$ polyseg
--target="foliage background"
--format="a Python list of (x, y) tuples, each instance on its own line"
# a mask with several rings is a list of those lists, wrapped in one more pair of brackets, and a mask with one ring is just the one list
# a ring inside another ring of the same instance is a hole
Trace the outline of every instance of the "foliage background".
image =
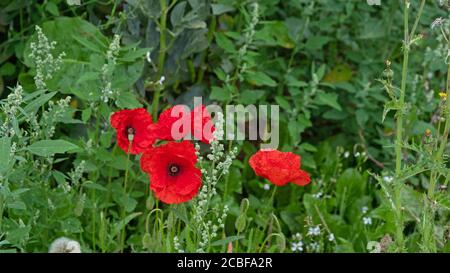
[[(162, 206), (149, 194), (147, 177), (139, 170), (138, 158), (129, 158), (113, 145), (114, 133), (108, 122), (110, 113), (122, 108), (147, 107), (153, 114), (177, 103), (192, 104), (192, 96), (202, 96), (207, 103), (232, 104), (279, 104), (281, 109), (280, 150), (296, 152), (302, 156), (302, 165), (314, 179), (308, 187), (286, 186), (278, 189), (272, 200), (272, 191), (264, 189), (265, 181), (255, 176), (247, 160), (259, 148), (256, 142), (238, 142), (239, 154), (226, 178), (218, 184), (219, 194), (215, 202), (229, 205), (230, 209), (223, 232), (212, 243), (208, 251), (225, 251), (229, 242), (234, 242), (234, 251), (271, 251), (291, 252), (299, 234), (307, 252), (365, 252), (371, 250), (368, 244), (391, 240), (386, 236), (395, 232), (394, 215), (380, 186), (371, 173), (390, 178), (394, 167), (394, 114), (390, 111), (383, 123), (382, 118), (387, 95), (378, 80), (382, 78), (386, 60), (391, 60), (395, 82), (400, 80), (403, 28), (402, 1), (384, 1), (378, 6), (369, 5), (364, 1), (281, 1), (277, 0), (235, 1), (180, 0), (176, 1), (82, 1), (78, 6), (62, 0), (28, 1), (0, 0), (0, 97), (6, 98), (18, 81), (24, 89), (24, 115), (17, 114), (17, 123), (24, 134), (14, 139), (18, 147), (1, 176), (0, 251), (45, 252), (56, 237), (65, 236), (79, 240), (84, 251), (177, 251), (172, 238), (175, 233), (185, 241), (184, 250), (194, 249), (185, 230), (189, 206)], [(429, 27), (437, 17), (448, 17), (447, 11), (439, 6), (439, 1), (427, 1), (418, 28), (424, 36), (410, 57), (410, 68), (407, 81), (409, 106), (404, 133), (420, 143), (427, 128), (437, 133), (432, 120), (439, 103), (438, 91), (445, 90), (446, 62), (438, 31)], [(429, 178), (422, 173), (408, 178), (402, 193), (408, 252), (421, 251), (420, 215), (423, 208), (423, 190), (427, 188)], [(52, 54), (66, 53), (60, 67), (46, 82), (48, 91), (37, 93), (34, 79), (36, 68), (30, 55), (32, 42), (36, 42), (35, 24), (40, 26), (49, 40), (58, 42)], [(438, 251), (448, 251), (449, 205), (448, 192), (443, 189), (439, 198), (434, 234)], [(33, 150), (33, 143), (49, 139), (62, 139), (61, 150), (48, 153)], [(44, 119), (50, 101), (56, 101), (71, 95), (70, 103), (51, 119)], [(120, 35), (121, 48), (113, 62), (107, 53), (114, 34)], [(133, 186), (126, 195), (122, 190), (124, 167), (133, 166), (129, 173)], [(33, 122), (24, 122), (26, 115), (35, 115), (41, 128), (33, 135)], [(115, 93), (105, 104), (102, 92), (109, 82)], [(118, 236), (125, 225), (127, 230), (125, 244), (122, 248)], [(322, 232), (317, 236), (308, 235), (309, 229), (319, 225)], [(414, 163), (418, 158), (412, 154), (405, 154), (405, 162)], [(163, 208), (162, 216), (148, 213), (158, 206)], [(419, 1), (411, 1), (412, 11), (418, 10)], [(10, 153), (8, 144), (1, 152), (3, 157)], [(66, 184), (73, 188), (69, 191), (63, 189)], [(387, 245), (383, 251), (394, 251)], [(164, 75), (163, 85), (157, 84)], [(336, 239), (328, 240), (331, 233)]]

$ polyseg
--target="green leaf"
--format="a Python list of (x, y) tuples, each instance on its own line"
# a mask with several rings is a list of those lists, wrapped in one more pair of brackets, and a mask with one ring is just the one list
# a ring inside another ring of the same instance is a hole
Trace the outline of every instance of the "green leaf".
[[(3, 76), (12, 76), (15, 72), (16, 68), (15, 67), (12, 63), (8, 62), (7, 62), (1, 66), (0, 69), (0, 75)], [(0, 92), (1, 94), (1, 90)]]
[(116, 236), (122, 229), (125, 226), (132, 220), (142, 214), (142, 212), (136, 212), (127, 216), (122, 220), (117, 223), (116, 225), (113, 233), (112, 236)]
[(108, 190), (107, 188), (97, 183), (91, 182), (92, 181), (88, 181), (84, 183), (83, 182), (83, 187), (90, 188), (90, 189), (94, 189), (107, 192)]
[(260, 90), (245, 90), (240, 94), (239, 99), (238, 97), (240, 103), (245, 104), (253, 104), (255, 103), (264, 96), (265, 92), (266, 91)]
[(25, 203), (19, 200), (14, 200), (16, 201), (13, 201), (9, 203), (7, 203), (7, 207), (11, 209), (24, 210), (26, 209), (26, 207)]
[(57, 5), (53, 2), (47, 2), (46, 9), (48, 12), (55, 16), (59, 16), (59, 11)]
[(226, 52), (231, 53), (235, 53), (236, 51), (234, 44), (222, 33), (218, 32), (216, 33), (215, 34), (216, 42), (218, 46), (226, 51)]
[(74, 35), (72, 36), (74, 40), (84, 47), (98, 53), (103, 54), (102, 46), (100, 46), (90, 41), (82, 36), (76, 35)]
[(87, 122), (90, 118), (92, 114), (92, 108), (89, 107), (89, 108), (84, 109), (82, 112), (82, 120), (83, 122)]
[(337, 101), (338, 95), (333, 93), (329, 93), (321, 92), (317, 94), (317, 103), (321, 105), (326, 105), (330, 106), (339, 111), (343, 110)]
[(356, 118), (357, 122), (360, 127), (364, 127), (369, 118), (368, 114), (366, 109), (361, 109), (363, 108), (356, 110), (355, 115), (356, 113)]
[(210, 98), (211, 100), (224, 101), (231, 99), (231, 95), (229, 91), (224, 89), (224, 88), (216, 86), (213, 86), (212, 89), (210, 96)]
[(24, 110), (27, 114), (31, 114), (38, 110), (38, 109), (53, 97), (58, 92), (51, 92), (49, 93), (43, 94), (39, 97), (30, 102), (30, 103), (23, 108)]
[(119, 108), (123, 108), (130, 109), (142, 107), (142, 105), (136, 98), (136, 97), (133, 92), (129, 91), (127, 92), (121, 92), (116, 102), (116, 104)]
[(245, 238), (245, 236), (241, 235), (237, 236), (230, 236), (220, 240), (215, 241), (211, 243), (211, 246), (218, 246), (225, 245), (231, 242), (239, 240)]
[(223, 4), (211, 4), (211, 8), (212, 8), (213, 15), (219, 15), (225, 13), (234, 11), (236, 9), (232, 6)]
[(305, 48), (309, 50), (319, 50), (332, 39), (328, 38), (330, 37), (322, 36), (313, 36), (308, 39), (305, 45)]
[(117, 60), (128, 62), (132, 62), (138, 59), (140, 59), (144, 57), (150, 50), (149, 48), (137, 48), (139, 49), (129, 51)]
[(50, 156), (54, 154), (63, 153), (69, 152), (79, 148), (78, 146), (70, 142), (63, 140), (43, 140), (34, 143), (26, 148), (28, 151), (36, 155), (46, 157)]
[(288, 111), (291, 110), (291, 106), (288, 100), (287, 100), (283, 97), (281, 96), (277, 96), (276, 95), (275, 100), (282, 109), (283, 107), (283, 109)]
[(259, 86), (263, 86), (262, 85), (273, 87), (277, 86), (277, 83), (273, 79), (263, 72), (259, 71), (255, 72), (251, 71), (247, 71), (245, 75), (246, 80), (252, 84)]
[(292, 48), (296, 45), (290, 38), (288, 29), (285, 24), (281, 21), (265, 21), (262, 28), (255, 33), (255, 39), (264, 43), (264, 45), (271, 46), (281, 46), (285, 48)]
[(4, 138), (0, 138), (0, 173), (2, 173), (6, 171), (8, 169), (10, 161), (10, 154), (11, 142), (11, 138), (7, 137), (2, 137)]

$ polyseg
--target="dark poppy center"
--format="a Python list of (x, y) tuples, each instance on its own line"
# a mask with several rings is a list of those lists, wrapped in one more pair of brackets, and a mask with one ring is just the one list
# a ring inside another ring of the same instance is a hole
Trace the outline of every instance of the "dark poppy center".
[(136, 131), (133, 127), (130, 126), (126, 128), (126, 134), (129, 135), (135, 135)]
[(168, 174), (171, 176), (176, 176), (180, 171), (180, 166), (176, 164), (170, 164), (168, 167)]

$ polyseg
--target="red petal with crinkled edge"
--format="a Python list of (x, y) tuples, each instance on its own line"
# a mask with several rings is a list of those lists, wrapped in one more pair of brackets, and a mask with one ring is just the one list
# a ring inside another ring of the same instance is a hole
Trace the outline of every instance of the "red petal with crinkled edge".
[[(184, 141), (180, 142), (171, 142), (154, 148), (145, 152), (141, 158), (141, 169), (149, 174), (150, 182), (150, 188), (155, 194), (158, 199), (165, 203), (174, 204), (190, 201), (197, 194), (201, 186), (201, 171), (195, 167), (197, 160), (196, 151), (193, 144), (189, 141)], [(171, 173), (171, 168), (176, 166), (177, 173)]]
[(277, 186), (282, 186), (290, 182), (299, 185), (304, 186), (310, 183), (310, 178), (308, 173), (300, 169), (301, 163), (301, 156), (288, 152), (283, 152), (276, 150), (270, 149), (268, 150), (261, 150), (256, 153), (250, 158), (249, 163), (256, 175), (267, 179)]
[[(118, 146), (128, 154), (128, 149), (131, 154), (138, 154), (143, 152), (150, 147), (155, 141), (155, 136), (147, 128), (152, 124), (153, 124), (151, 115), (143, 108), (139, 108), (135, 109), (127, 109), (118, 111), (112, 114), (110, 120), (111, 125), (116, 131), (116, 138)], [(132, 128), (134, 132), (133, 140), (130, 147), (128, 135), (129, 128)]]
[[(149, 126), (149, 130), (157, 139), (170, 141), (183, 139), (189, 135), (193, 138), (209, 144), (213, 137), (213, 133), (215, 130), (211, 117), (203, 104), (196, 107), (190, 112), (182, 105), (176, 105), (163, 111), (160, 115), (157, 123)], [(186, 128), (181, 124), (186, 124), (188, 128)]]

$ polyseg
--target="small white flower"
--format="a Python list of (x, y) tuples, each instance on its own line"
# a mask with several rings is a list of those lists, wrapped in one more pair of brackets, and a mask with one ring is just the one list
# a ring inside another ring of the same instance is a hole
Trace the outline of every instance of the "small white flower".
[(322, 197), (323, 193), (322, 192), (318, 192), (318, 193), (312, 195), (314, 198), (319, 199)]
[(151, 54), (151, 53), (149, 50), (146, 54), (146, 59), (148, 63), (152, 63)]
[(383, 179), (385, 182), (389, 183), (393, 181), (393, 177), (391, 176), (384, 176)]
[(267, 191), (270, 190), (270, 185), (268, 184), (264, 184), (263, 188), (265, 188), (263, 189)]
[(365, 206), (361, 208), (361, 211), (363, 214), (367, 213), (368, 209), (368, 208), (369, 207)]
[(298, 243), (294, 242), (291, 245), (291, 250), (294, 252), (302, 252), (303, 250), (303, 242), (301, 241), (297, 242)]
[(159, 85), (163, 85), (163, 84), (165, 80), (165, 76), (161, 76), (160, 80), (158, 82)]
[(431, 25), (431, 29), (433, 29), (438, 26), (441, 26), (445, 21), (442, 17), (438, 17), (440, 18), (437, 18), (433, 21)]
[(371, 225), (372, 223), (372, 218), (370, 217), (363, 217), (363, 221), (364, 225)]
[(350, 152), (348, 151), (347, 150), (344, 154), (344, 158), (348, 158), (350, 156)]
[(328, 235), (328, 239), (330, 242), (335, 240), (335, 237), (333, 233), (331, 233)]
[(309, 227), (307, 235), (314, 236), (320, 235), (320, 227), (318, 226), (311, 226), (313, 227)]
[(361, 155), (360, 152), (356, 152), (354, 155), (355, 157), (359, 157)]
[(313, 251), (318, 251), (319, 249), (319, 244), (317, 242), (313, 242), (309, 244), (309, 246), (312, 252)]

